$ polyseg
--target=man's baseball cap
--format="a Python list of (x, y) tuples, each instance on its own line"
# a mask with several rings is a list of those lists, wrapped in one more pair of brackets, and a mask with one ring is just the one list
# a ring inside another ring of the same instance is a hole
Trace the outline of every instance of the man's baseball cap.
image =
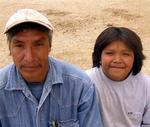
[(10, 17), (6, 24), (5, 28), (4, 33), (6, 33), (12, 28), (15, 26), (16, 26), (22, 23), (29, 22), (36, 23), (41, 25), (47, 28), (52, 31), (53, 31), (53, 27), (49, 20), (42, 14), (35, 10), (31, 9), (21, 9), (19, 10)]

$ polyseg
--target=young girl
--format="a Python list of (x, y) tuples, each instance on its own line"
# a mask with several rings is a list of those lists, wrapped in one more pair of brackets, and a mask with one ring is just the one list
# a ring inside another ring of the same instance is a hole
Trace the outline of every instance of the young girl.
[(87, 74), (88, 74), (95, 84), (99, 101), (101, 112), (102, 110), (102, 119), (105, 127), (150, 127), (150, 78), (140, 72), (145, 58), (144, 54), (142, 52), (143, 48), (142, 47), (141, 41), (138, 35), (134, 32), (127, 28), (121, 27), (109, 27), (102, 32), (98, 37), (95, 44), (93, 54), (93, 69), (87, 70)]

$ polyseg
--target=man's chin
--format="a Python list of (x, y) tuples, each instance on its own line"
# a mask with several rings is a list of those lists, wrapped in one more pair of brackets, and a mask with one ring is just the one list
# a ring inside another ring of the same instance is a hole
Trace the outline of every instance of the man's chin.
[(32, 83), (41, 82), (39, 78), (36, 77), (38, 76), (28, 75), (23, 75), (23, 77), (25, 80), (26, 81)]

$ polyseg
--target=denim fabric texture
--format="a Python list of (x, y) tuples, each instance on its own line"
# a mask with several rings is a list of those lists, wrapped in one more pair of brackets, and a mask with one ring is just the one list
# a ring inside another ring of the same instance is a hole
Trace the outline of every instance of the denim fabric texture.
[(91, 81), (86, 74), (79, 69), (71, 65), (59, 60), (49, 57), (49, 68), (50, 68), (45, 81), (41, 98), (39, 102), (36, 99), (32, 94), (21, 75), (14, 64), (9, 65), (4, 68), (0, 69), (0, 127), (52, 127), (53, 122), (57, 122), (59, 127), (102, 127), (102, 125), (99, 108), (96, 100), (96, 96), (94, 87)]

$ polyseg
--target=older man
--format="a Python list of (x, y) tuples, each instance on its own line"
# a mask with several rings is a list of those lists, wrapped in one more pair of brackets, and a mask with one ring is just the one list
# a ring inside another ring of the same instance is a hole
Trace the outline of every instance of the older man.
[(68, 64), (64, 62), (48, 56), (50, 52), (51, 48), (52, 35), (53, 31), (53, 27), (46, 17), (40, 13), (34, 10), (30, 9), (21, 9), (12, 15), (6, 24), (5, 31), (7, 38), (9, 46), (10, 53), (13, 59), (14, 63), (5, 67), (0, 70), (0, 127), (67, 127), (102, 127), (101, 119), (100, 114), (96, 100), (95, 91), (93, 85), (88, 77), (83, 72), (72, 65)]

